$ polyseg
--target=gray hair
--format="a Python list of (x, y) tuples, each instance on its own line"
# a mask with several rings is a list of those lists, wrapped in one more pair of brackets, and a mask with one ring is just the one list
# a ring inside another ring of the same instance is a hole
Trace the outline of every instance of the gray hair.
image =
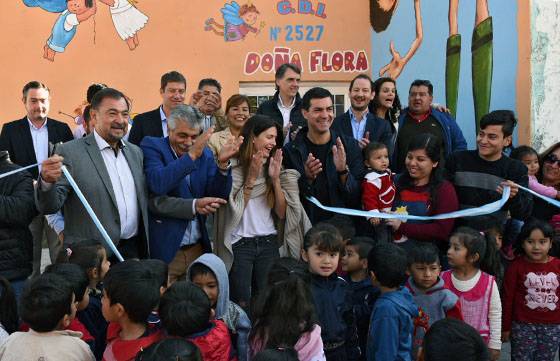
[(177, 127), (177, 122), (180, 121), (186, 123), (189, 128), (198, 129), (202, 129), (204, 116), (198, 109), (193, 107), (189, 105), (180, 104), (173, 109), (170, 114), (167, 120), (168, 124), (168, 128), (173, 130)]

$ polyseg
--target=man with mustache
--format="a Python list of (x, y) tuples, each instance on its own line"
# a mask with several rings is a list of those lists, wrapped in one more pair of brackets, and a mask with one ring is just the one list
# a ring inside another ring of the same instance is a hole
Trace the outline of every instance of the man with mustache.
[[(50, 91), (46, 85), (37, 81), (31, 81), (24, 86), (22, 100), (27, 113), (24, 118), (4, 124), (0, 138), (0, 150), (8, 150), (10, 160), (21, 167), (41, 162), (48, 157), (49, 149), (49, 143), (67, 142), (73, 139), (72, 132), (67, 124), (48, 117), (50, 106)], [(41, 244), (45, 234), (48, 243), (51, 261), (54, 263), (61, 246), (56, 233), (49, 227), (43, 213), (34, 218), (29, 226), (33, 237), (33, 271), (32, 276), (38, 276), (40, 272), (41, 252), (42, 248)], [(36, 180), (40, 168), (34, 168), (28, 170)]]
[(398, 173), (403, 170), (408, 147), (410, 141), (416, 134), (427, 133), (434, 135), (439, 140), (443, 154), (442, 160), (451, 155), (453, 152), (467, 149), (467, 144), (462, 132), (456, 121), (447, 113), (431, 107), (433, 99), (433, 86), (429, 80), (415, 80), (411, 85), (409, 90), (408, 107), (403, 110), (399, 118), (399, 130), (393, 155), (391, 164), (392, 170)]
[(90, 115), (95, 126), (92, 134), (57, 147), (57, 153), (43, 161), (39, 183), (36, 189), (37, 208), (45, 214), (55, 213), (63, 207), (65, 219), (64, 241), (67, 246), (84, 239), (104, 240), (62, 172), (61, 168), (64, 163), (83, 193), (114, 243), (124, 258), (138, 258), (148, 255), (148, 194), (143, 171), (143, 157), (140, 148), (122, 139), (127, 131), (129, 115), (129, 102), (122, 92), (111, 88), (106, 88), (99, 91), (92, 99)]
[(130, 142), (138, 146), (145, 136), (164, 137), (168, 135), (167, 126), (167, 118), (172, 110), (178, 105), (184, 103), (186, 92), (186, 78), (180, 73), (176, 71), (171, 71), (162, 75), (161, 79), (160, 94), (162, 98), (162, 104), (154, 110), (140, 114), (134, 117), (128, 140)]
[(346, 112), (336, 117), (333, 123), (333, 128), (339, 133), (356, 139), (361, 149), (365, 148), (369, 143), (374, 141), (384, 143), (388, 149), (392, 149), (391, 139), (392, 134), (389, 122), (378, 118), (373, 114), (369, 113), (368, 109), (368, 105), (375, 95), (373, 91), (373, 82), (369, 76), (365, 74), (359, 74), (351, 81), (349, 89), (349, 96), (351, 104), (351, 108)]

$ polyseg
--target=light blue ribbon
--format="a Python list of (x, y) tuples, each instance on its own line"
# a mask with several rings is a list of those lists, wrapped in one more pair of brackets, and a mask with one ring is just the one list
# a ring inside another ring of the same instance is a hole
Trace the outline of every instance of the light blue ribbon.
[[(64, 165), (62, 167), (62, 171), (68, 180), (73, 189), (83, 205), (86, 210), (92, 219), (95, 225), (101, 234), (106, 244), (121, 263), (124, 260), (122, 256), (110, 238), (108, 234), (88, 202), (71, 175)], [(26, 170), (41, 165), (38, 163), (31, 165), (7, 172), (0, 175), (0, 179)]]
[(78, 197), (89, 215), (92, 219), (95, 225), (98, 229), (102, 236), (106, 244), (111, 250), (120, 262), (124, 261), (122, 256), (114, 244), (103, 226), (100, 221), (91, 207), (89, 203), (81, 191), (65, 165), (62, 165), (62, 171)]
[(524, 190), (524, 191), (528, 192), (534, 196), (539, 198), (555, 206), (560, 208), (560, 201), (540, 194), (528, 188), (518, 185), (520, 189)]
[(0, 175), (0, 179), (13, 175), (31, 168), (37, 167), (41, 164), (37, 163), (35, 164), (30, 165), (20, 168), (7, 172), (3, 173)]
[(315, 197), (307, 197), (307, 199), (320, 208), (327, 211), (352, 216), (371, 217), (389, 219), (414, 220), (426, 221), (456, 218), (477, 216), (489, 214), (500, 210), (509, 199), (510, 191), (510, 187), (505, 186), (500, 200), (474, 208), (465, 209), (448, 213), (440, 214), (432, 216), (420, 216), (392, 213), (384, 213), (376, 211), (367, 211), (344, 208), (323, 206)]

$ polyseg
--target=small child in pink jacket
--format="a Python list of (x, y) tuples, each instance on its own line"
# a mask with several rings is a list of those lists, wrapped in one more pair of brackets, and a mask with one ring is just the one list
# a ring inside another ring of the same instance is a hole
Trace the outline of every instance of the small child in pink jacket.
[(526, 165), (528, 169), (529, 185), (530, 189), (546, 197), (560, 199), (560, 192), (556, 189), (554, 187), (542, 185), (536, 177), (540, 167), (538, 153), (532, 147), (526, 146), (519, 146), (513, 150), (510, 157), (519, 160)]

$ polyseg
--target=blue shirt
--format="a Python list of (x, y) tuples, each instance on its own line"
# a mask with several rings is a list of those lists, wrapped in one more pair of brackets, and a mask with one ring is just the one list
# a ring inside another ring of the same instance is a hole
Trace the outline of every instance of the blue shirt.
[(349, 114), (351, 122), (353, 136), (357, 141), (361, 140), (364, 136), (365, 131), (368, 112), (367, 111), (363, 114), (362, 119), (358, 120), (352, 110), (353, 109), (349, 109)]

